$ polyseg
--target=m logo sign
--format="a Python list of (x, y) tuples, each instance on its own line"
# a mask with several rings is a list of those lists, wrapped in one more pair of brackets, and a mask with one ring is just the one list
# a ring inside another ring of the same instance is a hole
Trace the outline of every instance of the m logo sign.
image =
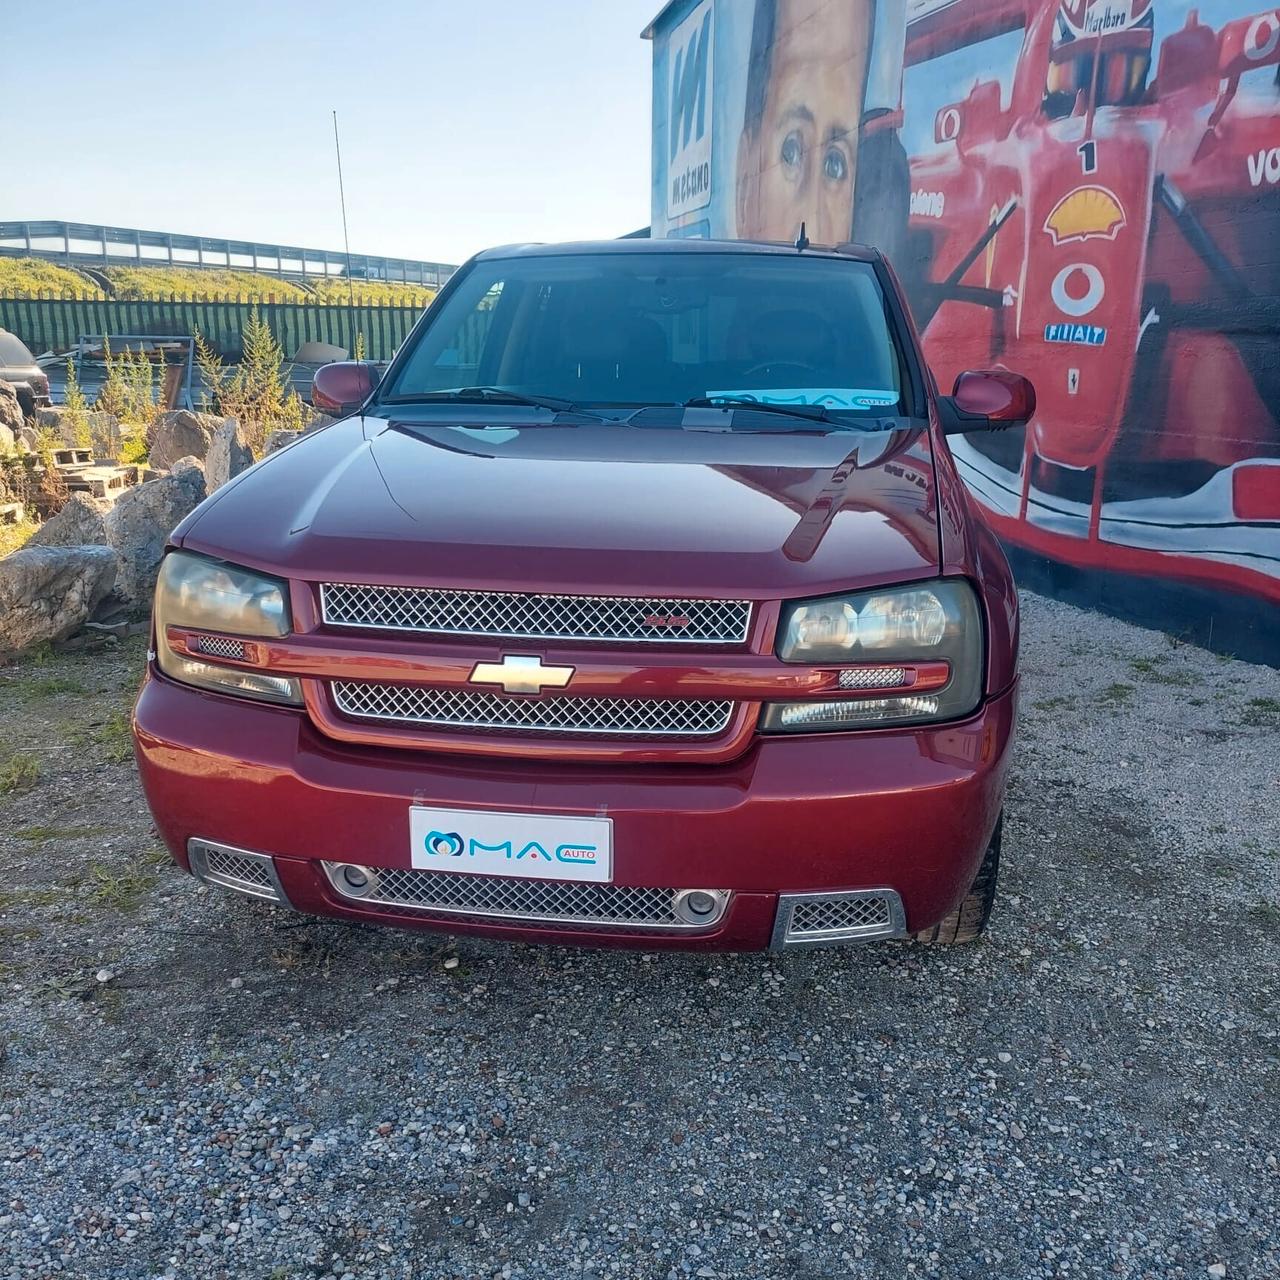
[(668, 157), (668, 181), (667, 214), (671, 219), (708, 205), (711, 200), (712, 121), (713, 115), (713, 12), (711, 0), (704, 0), (672, 33), (668, 47), (669, 76)]

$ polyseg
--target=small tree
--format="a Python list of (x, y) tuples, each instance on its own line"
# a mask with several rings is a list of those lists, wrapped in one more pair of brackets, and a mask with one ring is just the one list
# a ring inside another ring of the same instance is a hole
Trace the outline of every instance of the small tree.
[(242, 358), (232, 373), (228, 371), (221, 359), (201, 334), (196, 335), (197, 360), (204, 381), (212, 394), (206, 393), (206, 402), (211, 401), (215, 412), (237, 418), (254, 454), (260, 457), (269, 429), (300, 429), (305, 419), (305, 407), (296, 392), (286, 389), (286, 373), (282, 348), (254, 306), (242, 330)]
[(67, 436), (76, 447), (88, 447), (91, 443), (91, 436), (88, 418), (88, 404), (77, 379), (74, 361), (69, 356), (66, 363), (66, 389), (64, 399), (62, 419)]

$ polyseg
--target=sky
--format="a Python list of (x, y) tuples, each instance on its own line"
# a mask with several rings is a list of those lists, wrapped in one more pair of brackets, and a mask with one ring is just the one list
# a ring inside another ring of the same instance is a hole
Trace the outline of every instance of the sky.
[[(516, 241), (611, 237), (648, 224), (651, 45), (639, 36), (663, 0), (264, 0), (186, 0), (175, 6), (112, 0), (106, 22), (102, 0), (65, 0), (56, 10), (22, 0), (0, 0), (0, 21), (8, 54), (0, 84), (0, 127), (10, 158), (0, 177), (0, 221), (54, 219), (334, 249), (343, 247), (331, 111), (338, 111), (352, 252), (458, 263), (485, 246)], [(13, 157), (35, 153), (32, 162), (15, 167)]]

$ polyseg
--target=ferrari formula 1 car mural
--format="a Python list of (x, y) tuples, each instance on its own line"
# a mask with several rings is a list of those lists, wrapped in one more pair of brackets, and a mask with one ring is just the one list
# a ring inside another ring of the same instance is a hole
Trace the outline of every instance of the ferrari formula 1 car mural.
[(954, 446), (963, 474), (1007, 541), (1066, 565), (1194, 582), (1253, 601), (1260, 620), (1280, 598), (1280, 93), (1280, 10), (1253, 11), (1242, 1), (1202, 0), (1199, 11), (1174, 0), (908, 0), (903, 136), (911, 164), (908, 234), (899, 265), (914, 300), (930, 363), (944, 390), (961, 369), (1006, 365), (1033, 378), (1040, 410), (1025, 432), (960, 438)]

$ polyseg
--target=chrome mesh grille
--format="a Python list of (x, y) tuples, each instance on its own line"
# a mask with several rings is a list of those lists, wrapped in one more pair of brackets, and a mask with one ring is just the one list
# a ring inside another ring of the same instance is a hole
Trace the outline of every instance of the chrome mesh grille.
[(197, 635), (190, 640), (189, 647), (198, 652), (211, 656), (237, 660), (244, 660), (246, 656), (246, 647), (243, 641), (213, 635)]
[(890, 916), (886, 899), (878, 897), (808, 900), (797, 903), (792, 914), (789, 935), (793, 937), (807, 934), (837, 932), (843, 933), (878, 926), (888, 926)]
[(490, 692), (429, 688), (417, 686), (333, 681), (331, 687), (336, 707), (347, 716), (429, 726), (630, 737), (709, 737), (726, 731), (736, 706), (732, 701), (582, 697), (514, 697)]
[(266, 867), (262, 861), (224, 850), (212, 848), (206, 854), (206, 864), (209, 874), (265, 889), (272, 889), (272, 883)]
[(751, 609), (750, 602), (712, 599), (670, 599), (487, 592), (340, 583), (321, 584), (322, 620), (328, 625), (444, 634), (524, 639), (655, 643), (741, 644), (747, 639)]
[(871, 889), (839, 891), (817, 894), (784, 894), (780, 896), (773, 940), (773, 946), (816, 946), (846, 942), (906, 936), (905, 914), (900, 896), (893, 889)]
[(907, 673), (903, 667), (881, 667), (864, 669), (847, 669), (839, 672), (838, 687), (844, 689), (865, 689), (898, 687), (906, 683)]
[(202, 880), (252, 896), (280, 902), (285, 901), (281, 887), (274, 873), (274, 866), (270, 856), (222, 845), (202, 839), (192, 838), (188, 843), (188, 852), (192, 871)]
[(355, 903), (405, 908), (461, 917), (479, 916), (556, 925), (573, 925), (702, 932), (717, 925), (722, 915), (707, 923), (689, 924), (674, 913), (675, 889), (588, 884), (399, 869), (381, 869), (371, 872), (375, 879), (370, 892), (358, 896), (344, 890), (336, 871), (340, 864), (323, 863), (331, 887), (340, 896)]

